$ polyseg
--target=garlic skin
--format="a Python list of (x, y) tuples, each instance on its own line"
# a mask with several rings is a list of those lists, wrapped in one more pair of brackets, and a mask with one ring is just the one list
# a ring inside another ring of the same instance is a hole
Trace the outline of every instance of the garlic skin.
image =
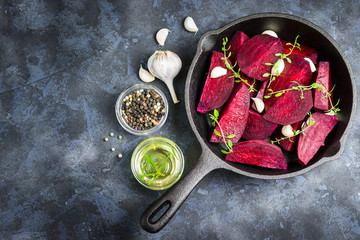
[(139, 73), (139, 77), (142, 81), (147, 82), (151, 82), (155, 80), (155, 76), (154, 76), (149, 72), (143, 68), (142, 69), (142, 65), (140, 65)]
[(311, 72), (315, 72), (316, 70), (316, 68), (312, 60), (308, 58), (304, 58), (304, 60), (308, 61), (310, 65)]
[(156, 39), (158, 43), (160, 46), (164, 46), (166, 40), (169, 32), (170, 32), (170, 30), (166, 28), (163, 28), (159, 30), (156, 35)]
[(294, 136), (294, 132), (292, 126), (290, 125), (284, 125), (281, 130), (281, 134), (282, 132), (283, 136), (288, 137), (292, 137)]
[(259, 98), (251, 98), (254, 102), (256, 109), (258, 112), (258, 113), (262, 113), (265, 107), (264, 104), (263, 100)]
[(196, 33), (198, 32), (198, 28), (195, 23), (193, 19), (193, 18), (188, 16), (188, 17), (185, 18), (184, 22), (184, 26), (187, 31)]
[(266, 31), (262, 32), (262, 34), (266, 34), (272, 36), (276, 38), (278, 38), (278, 35), (272, 30), (264, 30)]
[(177, 98), (173, 85), (173, 79), (177, 76), (180, 71), (182, 66), (182, 62), (179, 56), (175, 53), (171, 51), (167, 50), (168, 51), (155, 51), (153, 55), (148, 59), (147, 65), (149, 70), (152, 75), (161, 80), (166, 84), (170, 92), (174, 104), (178, 103), (179, 101)]
[(223, 76), (227, 74), (227, 69), (217, 66), (218, 67), (213, 68), (210, 74), (210, 77), (213, 78), (217, 78)]
[(283, 59), (278, 59), (277, 62), (275, 62), (271, 70), (271, 75), (276, 76), (280, 76), (280, 75), (284, 69), (285, 68), (285, 64)]

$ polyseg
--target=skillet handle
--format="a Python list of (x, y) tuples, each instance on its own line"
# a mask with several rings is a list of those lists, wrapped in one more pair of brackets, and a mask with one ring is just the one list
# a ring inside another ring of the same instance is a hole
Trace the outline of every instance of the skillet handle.
[[(155, 201), (146, 209), (141, 217), (140, 223), (143, 229), (151, 233), (155, 233), (161, 230), (169, 221), (179, 208), (202, 178), (203, 178), (210, 172), (215, 169), (223, 167), (217, 163), (222, 161), (217, 160), (207, 152), (203, 151), (198, 162), (195, 166), (190, 172), (163, 194), (160, 198)], [(157, 215), (164, 211), (161, 216), (157, 218)]]

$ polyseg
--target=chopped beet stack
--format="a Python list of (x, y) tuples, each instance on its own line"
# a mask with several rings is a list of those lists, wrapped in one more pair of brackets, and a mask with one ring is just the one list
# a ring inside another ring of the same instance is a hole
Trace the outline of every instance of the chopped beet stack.
[(266, 120), (259, 114), (251, 110), (249, 112), (249, 116), (247, 120), (247, 124), (244, 132), (242, 137), (247, 140), (263, 140), (269, 137), (275, 129), (277, 126), (277, 124), (270, 122)]
[(226, 155), (225, 160), (235, 162), (254, 165), (262, 167), (277, 169), (287, 169), (287, 163), (285, 158), (280, 148), (279, 147), (268, 142), (263, 140), (251, 140), (247, 141), (243, 141), (233, 146), (233, 152)]
[[(240, 84), (242, 85), (237, 85), (234, 93), (225, 107), (222, 111), (220, 117), (219, 123), (223, 131), (224, 136), (228, 136), (235, 133), (235, 137), (230, 140), (235, 143), (239, 141), (242, 136), (246, 126), (249, 112), (250, 100), (248, 88), (245, 84)], [(210, 139), (210, 142), (223, 142), (223, 138), (213, 133)], [(221, 131), (218, 124), (215, 129), (220, 133)]]
[(284, 52), (284, 49), (279, 38), (272, 37), (266, 34), (262, 34), (260, 35), (256, 35), (245, 42), (240, 49), (237, 59), (238, 64), (242, 72), (243, 72), (250, 77), (259, 80), (264, 81), (269, 79), (269, 77), (262, 77), (266, 73), (270, 73), (272, 66), (266, 65), (264, 63), (275, 63), (279, 57), (275, 56), (275, 54)]
[[(300, 135), (298, 143), (298, 154), (299, 162), (303, 165), (307, 165), (308, 163), (314, 156), (321, 146), (325, 146), (325, 140), (328, 135), (337, 123), (338, 119), (334, 116), (325, 114), (324, 113), (316, 112), (309, 116), (305, 124), (304, 128), (306, 128), (304, 132)], [(314, 121), (313, 125), (307, 128), (306, 127), (312, 122), (310, 121)]]
[[(315, 89), (314, 100), (314, 107), (315, 109), (325, 111), (331, 109), (331, 106), (330, 101), (328, 97), (326, 97), (327, 92), (331, 91), (333, 86), (332, 83), (331, 77), (330, 66), (329, 62), (321, 62), (323, 61), (319, 62), (317, 70), (317, 74), (315, 82), (325, 87), (324, 91)], [(333, 100), (333, 96), (331, 93), (331, 97), (330, 98), (332, 102)]]
[(234, 86), (234, 79), (230, 70), (227, 71), (227, 74), (217, 78), (212, 78), (210, 77), (212, 69), (219, 66), (220, 67), (227, 69), (223, 59), (220, 58), (225, 57), (221, 52), (213, 51), (211, 62), (209, 70), (205, 84), (201, 95), (199, 105), (198, 103), (197, 111), (203, 113), (213, 110), (222, 106), (227, 100), (231, 94)]

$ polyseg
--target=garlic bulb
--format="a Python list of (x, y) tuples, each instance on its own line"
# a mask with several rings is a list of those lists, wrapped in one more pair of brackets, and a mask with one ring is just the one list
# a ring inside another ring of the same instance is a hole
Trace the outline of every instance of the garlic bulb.
[(143, 68), (142, 67), (140, 64), (139, 75), (140, 79), (145, 82), (151, 82), (155, 80), (155, 77), (149, 72)]
[(217, 78), (223, 76), (227, 74), (227, 69), (217, 66), (218, 67), (213, 68), (210, 74), (210, 77), (213, 78)]
[(198, 32), (198, 28), (195, 23), (193, 19), (193, 18), (188, 16), (184, 21), (184, 26), (187, 31), (196, 33)]
[(276, 38), (278, 38), (278, 35), (276, 34), (277, 33), (272, 30), (264, 30), (266, 31), (262, 32), (262, 34), (266, 34), (272, 36)]
[(316, 68), (312, 60), (308, 58), (304, 58), (304, 60), (308, 61), (310, 65), (311, 72), (315, 72), (316, 70)]
[(166, 50), (168, 51), (156, 51), (148, 60), (147, 65), (151, 74), (152, 74), (157, 78), (163, 81), (167, 86), (170, 92), (172, 99), (174, 103), (178, 103), (179, 101), (177, 98), (173, 85), (173, 79), (177, 76), (181, 69), (182, 65), (182, 61), (176, 53)]
[(258, 98), (251, 98), (254, 102), (256, 109), (259, 113), (263, 112), (265, 105), (264, 107), (264, 103), (262, 99)]
[(291, 125), (286, 125), (282, 127), (281, 132), (283, 135), (283, 136), (288, 137), (293, 137), (294, 135), (293, 129)]
[(156, 39), (160, 46), (164, 46), (166, 40), (169, 32), (170, 32), (170, 30), (166, 28), (163, 28), (159, 30), (156, 35)]

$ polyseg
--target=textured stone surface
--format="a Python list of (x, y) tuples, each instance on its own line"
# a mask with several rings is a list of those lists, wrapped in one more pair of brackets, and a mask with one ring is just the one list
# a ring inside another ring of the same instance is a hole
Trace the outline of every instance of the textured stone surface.
[[(282, 12), (304, 17), (323, 28), (338, 42), (352, 65), (358, 91), (360, 90), (360, 17), (358, 0), (308, 1), (275, 0), (265, 3), (259, 0), (249, 1), (195, 1), (104, 1), (4, 1), (0, 2), (0, 239), (236, 239), (360, 239), (360, 136), (359, 131), (360, 117), (357, 113), (343, 154), (335, 161), (329, 162), (301, 176), (283, 180), (263, 180), (253, 179), (220, 170), (210, 174), (203, 179), (167, 226), (158, 234), (150, 234), (141, 229), (139, 219), (146, 207), (163, 193), (145, 189), (133, 178), (130, 167), (130, 158), (133, 150), (145, 137), (136, 137), (125, 132), (117, 122), (114, 111), (115, 99), (124, 88), (140, 81), (137, 75), (138, 69), (156, 49), (168, 49), (177, 52), (183, 60), (183, 69), (174, 84), (181, 103), (171, 106), (168, 121), (157, 135), (171, 138), (183, 149), (186, 159), (185, 173), (194, 165), (200, 154), (199, 146), (187, 121), (184, 103), (185, 78), (200, 36), (207, 31), (218, 28), (240, 17), (259, 12)], [(155, 43), (155, 32), (164, 26), (171, 30), (164, 48)], [(187, 33), (183, 27), (183, 20), (188, 15), (193, 17), (199, 28), (198, 34)], [(111, 132), (124, 136), (122, 140), (110, 137), (109, 143), (102, 140)], [(170, 96), (163, 82), (156, 80), (153, 84), (163, 89), (169, 100)], [(119, 153), (123, 154), (122, 160), (115, 157)], [(115, 146), (115, 153), (109, 150)]]

